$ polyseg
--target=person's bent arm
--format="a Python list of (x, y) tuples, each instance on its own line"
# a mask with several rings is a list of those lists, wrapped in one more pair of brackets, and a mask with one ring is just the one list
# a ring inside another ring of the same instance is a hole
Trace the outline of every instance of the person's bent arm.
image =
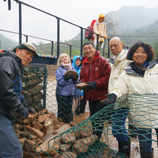
[(127, 84), (128, 81), (127, 76), (125, 71), (123, 71), (114, 85), (114, 88), (112, 92), (110, 93), (114, 93), (117, 97), (117, 98), (120, 97), (124, 94), (128, 94), (129, 92), (128, 82)]
[[(10, 111), (16, 111), (20, 113), (23, 111), (27, 111), (19, 99), (17, 94), (15, 92), (13, 86), (14, 86), (13, 79), (14, 79), (16, 74), (15, 67), (14, 63), (13, 63), (12, 59), (8, 58), (1, 58), (0, 61), (0, 99)], [(24, 116), (26, 119), (26, 115)], [(26, 112), (24, 113), (26, 114)]]
[(123, 94), (128, 94), (129, 88), (127, 83), (127, 79), (124, 71), (120, 76), (119, 78), (114, 85), (114, 90), (109, 94), (108, 98), (103, 101), (102, 101), (104, 105), (104, 106), (115, 102), (117, 98), (121, 97)]
[(55, 76), (57, 81), (59, 85), (65, 86), (67, 83), (69, 79), (67, 80), (65, 80), (62, 72), (60, 68), (58, 68), (55, 73)]
[(104, 58), (103, 58), (101, 62), (102, 62), (101, 65), (100, 70), (101, 68), (100, 72), (101, 70), (100, 75), (101, 76), (97, 81), (96, 79), (97, 88), (102, 89), (107, 89), (109, 81), (110, 74), (111, 70), (111, 67), (108, 61)]

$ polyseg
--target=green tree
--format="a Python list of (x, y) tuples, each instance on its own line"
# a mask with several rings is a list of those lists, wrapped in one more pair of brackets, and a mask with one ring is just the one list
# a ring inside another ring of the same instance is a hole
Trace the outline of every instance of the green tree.
[(158, 56), (158, 41), (155, 41), (154, 44), (153, 48), (154, 48), (156, 56), (157, 58)]

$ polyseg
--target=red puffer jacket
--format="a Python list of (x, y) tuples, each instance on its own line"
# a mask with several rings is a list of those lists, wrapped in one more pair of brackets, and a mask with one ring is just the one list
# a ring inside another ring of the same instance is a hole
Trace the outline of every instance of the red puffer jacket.
[[(93, 30), (94, 23), (98, 21), (97, 20), (93, 20), (91, 23), (92, 28)], [(94, 40), (94, 33), (91, 39)]]
[(105, 95), (108, 94), (108, 85), (111, 69), (111, 67), (108, 61), (103, 57), (99, 55), (98, 51), (96, 51), (95, 54), (95, 56), (92, 62), (90, 63), (87, 57), (83, 60), (82, 65), (81, 71), (80, 74), (80, 81), (87, 82), (89, 82), (96, 81), (97, 85), (97, 87), (92, 90), (86, 90), (85, 93), (86, 100), (93, 101), (98, 101), (102, 100), (106, 98)]

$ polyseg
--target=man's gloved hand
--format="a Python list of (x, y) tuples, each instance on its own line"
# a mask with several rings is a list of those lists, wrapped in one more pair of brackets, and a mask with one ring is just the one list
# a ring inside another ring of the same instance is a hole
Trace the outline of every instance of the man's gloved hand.
[(24, 118), (25, 119), (29, 116), (29, 112), (27, 108), (25, 107), (20, 111), (19, 112)]
[(32, 107), (28, 106), (27, 108), (29, 112), (36, 114), (36, 110)]
[(85, 88), (87, 89), (94, 90), (92, 89), (96, 88), (97, 84), (96, 85), (96, 81), (92, 81), (94, 82), (87, 82), (89, 85)]
[(72, 75), (64, 75), (64, 80), (68, 81), (68, 80), (72, 78)]
[(76, 82), (78, 79), (78, 75), (76, 78), (73, 74), (72, 76), (72, 80)]
[(103, 105), (106, 106), (107, 105), (115, 102), (117, 97), (114, 93), (111, 94), (107, 97), (109, 98), (107, 98), (103, 101)]
[(25, 99), (22, 99), (21, 102), (24, 106), (25, 107), (27, 108), (29, 112), (36, 114), (36, 110), (32, 107), (31, 107), (26, 103)]
[(28, 107), (29, 106), (25, 100), (26, 99), (22, 99), (21, 102), (24, 106), (24, 107)]

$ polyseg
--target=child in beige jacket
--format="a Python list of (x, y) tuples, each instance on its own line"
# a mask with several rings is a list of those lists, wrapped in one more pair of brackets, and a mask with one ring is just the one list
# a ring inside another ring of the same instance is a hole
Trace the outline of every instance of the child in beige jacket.
[[(104, 38), (107, 38), (106, 30), (105, 17), (103, 14), (100, 14), (98, 20), (98, 22), (95, 22), (93, 29), (93, 30), (95, 33), (100, 35), (98, 40), (99, 40), (98, 46), (98, 50), (100, 50), (101, 46), (104, 41)], [(95, 40), (97, 40), (97, 35), (95, 35)]]

